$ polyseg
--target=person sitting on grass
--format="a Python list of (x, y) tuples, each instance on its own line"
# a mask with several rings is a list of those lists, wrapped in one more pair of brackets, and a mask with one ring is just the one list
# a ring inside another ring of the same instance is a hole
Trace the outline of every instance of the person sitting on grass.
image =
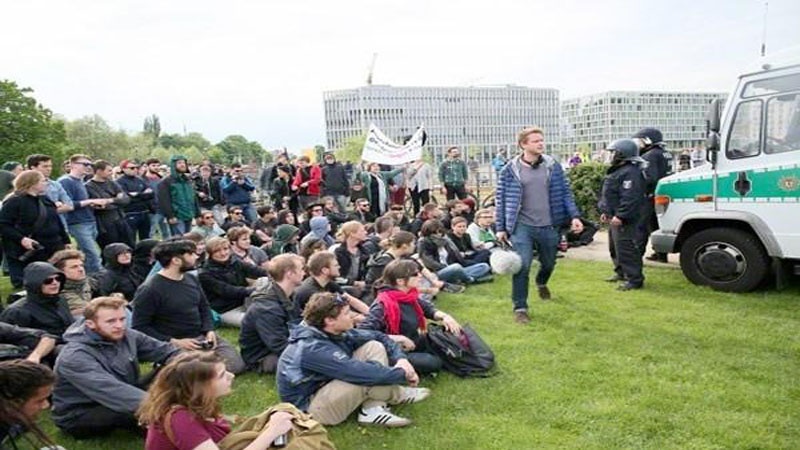
[(301, 322), (301, 311), (298, 307), (293, 294), (302, 281), (305, 274), (303, 259), (297, 255), (285, 254), (276, 257), (269, 263), (268, 270), (273, 282), (266, 290), (260, 290), (251, 297), (253, 301), (243, 318), (239, 339), (242, 356), (248, 369), (260, 373), (274, 373), (278, 357), (286, 346), (291, 328)]
[(477, 247), (473, 242), (470, 235), (467, 233), (468, 221), (465, 217), (454, 217), (451, 223), (451, 230), (448, 234), (447, 237), (456, 247), (468, 266), (478, 263), (489, 263), (490, 254), (489, 250)]
[(233, 227), (228, 230), (226, 235), (231, 244), (232, 257), (247, 263), (264, 268), (269, 259), (268, 255), (264, 251), (252, 244), (251, 240), (252, 230), (246, 227)]
[(135, 293), (138, 286), (143, 280), (138, 279), (132, 270), (132, 250), (126, 243), (114, 243), (108, 245), (104, 248), (102, 253), (105, 262), (103, 271), (98, 274), (98, 279), (96, 295), (101, 296), (108, 296), (114, 294), (122, 294), (126, 300), (131, 301)]
[(93, 292), (96, 288), (97, 282), (96, 278), (87, 276), (84, 265), (85, 258), (82, 251), (71, 249), (57, 251), (48, 261), (65, 274), (65, 280), (60, 296), (66, 300), (71, 313), (75, 318), (83, 316), (83, 309), (88, 302), (92, 299)]
[(147, 381), (146, 377), (140, 377), (139, 362), (163, 363), (179, 351), (174, 346), (128, 328), (126, 324), (126, 300), (116, 297), (98, 297), (89, 302), (84, 311), (84, 319), (75, 323), (64, 335), (66, 343), (56, 362), (55, 370), (58, 377), (53, 394), (53, 421), (63, 431), (78, 439), (96, 437), (120, 428), (141, 432), (134, 414), (144, 397)]
[(244, 300), (256, 289), (247, 281), (269, 276), (267, 270), (231, 257), (231, 245), (229, 239), (222, 237), (215, 237), (207, 240), (206, 247), (208, 258), (199, 272), (199, 280), (211, 306), (220, 316), (222, 323), (236, 327), (241, 327), (242, 320), (245, 314)]
[(469, 284), (492, 281), (491, 268), (487, 263), (480, 263), (468, 264), (453, 243), (444, 236), (445, 228), (440, 220), (429, 220), (423, 226), (420, 233), (422, 237), (419, 241), (418, 248), (421, 261), (426, 268), (436, 273), (439, 278), (447, 282)]
[(442, 366), (441, 358), (430, 349), (425, 335), (426, 327), (426, 319), (441, 321), (447, 330), (458, 335), (461, 328), (458, 322), (449, 315), (436, 309), (431, 302), (420, 300), (417, 288), (421, 278), (420, 270), (416, 261), (401, 259), (389, 263), (384, 270), (382, 278), (378, 281), (378, 294), (365, 320), (358, 325), (359, 329), (377, 330), (385, 333), (402, 347), (407, 354), (408, 359), (417, 372), (425, 374), (438, 372)]
[[(146, 450), (217, 450), (219, 442), (231, 432), (231, 424), (222, 416), (220, 400), (231, 393), (234, 374), (228, 371), (222, 359), (213, 353), (195, 351), (181, 354), (168, 363), (157, 375), (138, 411), (139, 420), (147, 425)], [(276, 438), (292, 429), (292, 416), (286, 412), (275, 412), (255, 439), (244, 450), (265, 450), (271, 447)]]
[(303, 311), (304, 322), (292, 330), (288, 345), (279, 358), (277, 370), (278, 393), (283, 401), (289, 402), (309, 413), (323, 425), (335, 425), (344, 421), (352, 412), (361, 407), (358, 423), (392, 427), (410, 426), (411, 420), (393, 414), (387, 405), (419, 402), (431, 395), (428, 389), (415, 387), (419, 382), (419, 377), (401, 347), (384, 334), (378, 331), (353, 329), (353, 322), (348, 301), (340, 296), (329, 293), (316, 293)]
[(490, 209), (482, 209), (477, 212), (475, 221), (467, 226), (467, 232), (470, 236), (472, 244), (477, 248), (490, 250), (496, 247), (497, 243), (497, 239), (492, 228), (494, 221), (494, 212)]
[(0, 449), (15, 449), (22, 448), (22, 442), (26, 442), (31, 448), (55, 449), (59, 448), (36, 423), (37, 416), (43, 411), (49, 408), (49, 399), (55, 379), (54, 373), (46, 366), (25, 360), (0, 361)]
[(369, 256), (363, 248), (363, 244), (367, 237), (367, 233), (363, 224), (355, 221), (349, 221), (342, 225), (337, 236), (341, 244), (334, 251), (341, 269), (341, 276), (345, 281), (345, 290), (356, 298), (360, 298), (364, 294), (366, 285), (364, 281), (364, 276), (366, 272), (366, 266)]
[(318, 292), (328, 292), (341, 295), (348, 300), (350, 306), (353, 311), (360, 314), (366, 314), (368, 310), (368, 306), (358, 298), (346, 293), (336, 281), (340, 276), (340, 266), (334, 254), (328, 251), (323, 251), (312, 255), (308, 260), (306, 265), (309, 275), (295, 291), (295, 301), (301, 311), (310, 299), (312, 295)]
[(270, 257), (274, 257), (281, 254), (288, 253), (298, 254), (299, 250), (298, 248), (299, 234), (299, 227), (289, 224), (278, 225), (275, 232), (273, 241), (270, 250)]

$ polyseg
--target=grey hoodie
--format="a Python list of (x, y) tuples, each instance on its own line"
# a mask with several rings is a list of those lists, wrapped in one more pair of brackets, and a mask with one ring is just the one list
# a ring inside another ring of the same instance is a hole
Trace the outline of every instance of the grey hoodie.
[(85, 321), (81, 319), (73, 324), (64, 334), (64, 338), (67, 343), (61, 351), (56, 361), (55, 368), (57, 379), (52, 398), (53, 407), (52, 418), (58, 427), (69, 427), (82, 410), (94, 407), (99, 404), (114, 411), (133, 414), (145, 395), (145, 391), (136, 385), (139, 379), (139, 362), (163, 362), (179, 351), (169, 343), (157, 340), (133, 329), (128, 329), (123, 340), (114, 342), (105, 339), (85, 326)]

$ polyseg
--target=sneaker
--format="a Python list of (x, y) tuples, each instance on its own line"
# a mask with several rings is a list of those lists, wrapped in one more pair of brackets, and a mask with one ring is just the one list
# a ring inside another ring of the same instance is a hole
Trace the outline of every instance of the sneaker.
[(445, 283), (441, 290), (444, 292), (449, 293), (453, 293), (458, 294), (463, 293), (466, 289), (465, 285), (449, 283)]
[(551, 294), (547, 286), (538, 286), (538, 294), (541, 300), (546, 301), (551, 299)]
[(656, 262), (667, 263), (668, 259), (667, 254), (663, 253), (654, 253), (644, 258), (647, 260)]
[(626, 291), (633, 290), (642, 289), (643, 285), (637, 285), (630, 283), (627, 282), (622, 284), (617, 287), (617, 290), (622, 291)]
[(618, 274), (615, 274), (605, 279), (605, 281), (610, 283), (617, 282), (621, 282), (625, 280), (624, 277)]
[(491, 275), (486, 275), (481, 277), (474, 279), (473, 283), (477, 284), (484, 283), (492, 282), (493, 280), (493, 276)]
[(365, 425), (372, 425), (388, 427), (403, 427), (412, 424), (411, 420), (394, 414), (387, 407), (381, 406), (366, 409), (362, 408), (358, 417), (358, 423)]
[(417, 403), (429, 397), (431, 393), (430, 389), (426, 388), (402, 387), (401, 397), (396, 401), (392, 403), (393, 405), (406, 404)]
[(531, 320), (527, 312), (528, 311), (515, 311), (514, 314), (514, 319), (517, 323), (525, 325), (525, 324), (529, 324)]

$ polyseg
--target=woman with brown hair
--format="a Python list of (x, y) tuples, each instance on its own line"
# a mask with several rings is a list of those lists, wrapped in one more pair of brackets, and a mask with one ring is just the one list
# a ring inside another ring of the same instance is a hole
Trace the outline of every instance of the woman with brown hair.
[(47, 180), (39, 171), (29, 170), (19, 174), (14, 181), (14, 192), (6, 197), (0, 210), (0, 233), (4, 252), (8, 261), (11, 282), (15, 288), (21, 288), (23, 283), (23, 270), (30, 263), (36, 261), (45, 261), (57, 251), (63, 249), (70, 241), (63, 224), (59, 217), (55, 204), (45, 195)]
[[(17, 441), (25, 440), (34, 448), (58, 448), (51, 440), (35, 423), (36, 418), (41, 411), (50, 408), (49, 400), (55, 380), (55, 374), (46, 366), (25, 360), (0, 361), (0, 448), (18, 449)], [(35, 441), (24, 434), (30, 432)]]
[(383, 332), (400, 345), (407, 354), (409, 361), (418, 373), (433, 373), (441, 369), (442, 361), (429, 347), (425, 335), (427, 328), (426, 319), (441, 321), (446, 329), (455, 334), (459, 334), (461, 328), (458, 322), (449, 315), (436, 309), (432, 303), (420, 299), (418, 288), (421, 277), (419, 265), (414, 261), (406, 259), (398, 259), (388, 264), (384, 270), (382, 278), (378, 281), (378, 294), (365, 319), (359, 324), (357, 328), (375, 330)]
[[(223, 360), (211, 352), (194, 351), (180, 354), (168, 363), (157, 375), (138, 411), (139, 420), (148, 426), (145, 450), (215, 450), (219, 448), (217, 443), (231, 432), (231, 426), (222, 416), (220, 399), (230, 393), (234, 375), (226, 370)], [(245, 450), (268, 449), (276, 438), (286, 433), (292, 428), (291, 415), (285, 412), (275, 412), (260, 435), (247, 446)]]

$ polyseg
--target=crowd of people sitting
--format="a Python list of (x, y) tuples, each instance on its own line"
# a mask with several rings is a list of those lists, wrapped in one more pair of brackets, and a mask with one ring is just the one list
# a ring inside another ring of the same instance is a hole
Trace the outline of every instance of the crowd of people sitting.
[[(448, 183), (448, 202), (442, 206), (430, 202), (431, 166), (423, 160), (392, 169), (373, 164), (352, 175), (329, 152), (319, 166), (302, 157), (291, 163), (284, 154), (265, 175), (270, 191), (266, 205), (253, 200), (258, 184), (237, 163), (223, 169), (206, 162), (193, 167), (182, 155), (173, 156), (166, 167), (157, 160), (124, 160), (117, 165), (78, 154), (67, 159), (62, 177), (52, 179), (53, 161), (48, 155), (30, 155), (24, 165), (6, 165), (13, 185), (1, 186), (0, 233), (6, 270), (15, 289), (0, 316), (3, 367), (0, 373), (0, 439), (12, 448), (23, 439), (45, 445), (53, 442), (35, 423), (37, 413), (52, 404), (51, 419), (61, 431), (78, 439), (99, 437), (117, 428), (145, 435), (147, 449), (213, 448), (232, 431), (220, 412), (219, 399), (230, 392), (233, 376), (248, 371), (275, 375), (280, 398), (325, 426), (341, 423), (356, 411), (358, 423), (398, 427), (412, 422), (392, 412), (390, 405), (423, 401), (431, 392), (419, 386), (420, 376), (440, 372), (443, 363), (424, 338), (427, 321), (436, 321), (455, 334), (462, 328), (457, 320), (434, 305), (439, 292), (462, 294), (471, 284), (492, 282), (491, 253), (499, 247), (493, 230), (494, 210), (480, 209), (466, 191)], [(265, 448), (289, 428), (293, 415), (283, 410), (276, 412), (250, 448)], [(238, 347), (215, 332), (220, 325), (239, 329)], [(415, 211), (406, 213), (404, 195), (412, 195)], [(154, 370), (140, 374), (140, 363), (152, 363)]]

